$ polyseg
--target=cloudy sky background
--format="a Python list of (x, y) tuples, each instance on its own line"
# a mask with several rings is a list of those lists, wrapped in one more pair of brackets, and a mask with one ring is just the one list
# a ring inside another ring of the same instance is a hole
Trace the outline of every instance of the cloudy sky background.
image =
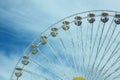
[(9, 80), (11, 74), (19, 57), (20, 57), (24, 50), (36, 36), (38, 36), (41, 32), (52, 24), (67, 16), (71, 15), (75, 13), (81, 12), (89, 10), (111, 10), (120, 11), (119, 5), (120, 7), (120, 1), (118, 0), (0, 0), (0, 80)]

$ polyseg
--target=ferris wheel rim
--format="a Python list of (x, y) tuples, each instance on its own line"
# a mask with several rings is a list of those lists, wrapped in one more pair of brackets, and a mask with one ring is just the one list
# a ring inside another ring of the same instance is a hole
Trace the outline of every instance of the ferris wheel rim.
[[(31, 44), (32, 44), (42, 35), (51, 28), (55, 25), (71, 17), (82, 14), (92, 12), (109, 12), (120, 13), (120, 12), (111, 10), (90, 10), (86, 11), (74, 14), (66, 17), (53, 24), (43, 31), (42, 30), (42, 34), (41, 32), (40, 35), (35, 38), (28, 46), (24, 51), (22, 55), (24, 55), (27, 50)], [(15, 71), (15, 69), (20, 61), (22, 57), (23, 56), (21, 56), (16, 65), (10, 78), (10, 80), (12, 80), (12, 77)], [(87, 18), (87, 17), (86, 16), (86, 18)], [(24, 66), (23, 65), (23, 67), (24, 67)]]

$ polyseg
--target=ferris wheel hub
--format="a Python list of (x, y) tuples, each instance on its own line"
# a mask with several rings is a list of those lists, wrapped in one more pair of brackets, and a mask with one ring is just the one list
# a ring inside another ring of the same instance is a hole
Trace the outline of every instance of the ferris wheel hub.
[(85, 80), (85, 78), (81, 77), (76, 77), (72, 80)]

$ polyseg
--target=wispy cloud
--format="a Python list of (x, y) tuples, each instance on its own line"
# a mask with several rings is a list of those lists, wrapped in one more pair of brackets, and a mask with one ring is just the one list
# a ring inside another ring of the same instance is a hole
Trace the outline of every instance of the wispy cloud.
[[(0, 51), (0, 80), (9, 80), (11, 75), (16, 63), (17, 63), (17, 61), (19, 56), (15, 54), (14, 55), (10, 55), (9, 57), (5, 55), (4, 56), (5, 52)], [(10, 53), (9, 52), (9, 54), (10, 54)]]
[[(100, 9), (113, 10), (120, 11), (119, 6), (120, 1), (110, 0), (95, 0), (97, 1), (89, 0), (68, 0), (51, 0), (47, 1), (43, 0), (16, 0), (1, 0), (0, 3), (0, 34), (1, 32), (2, 36), (0, 36), (0, 45), (4, 45), (9, 47), (14, 47), (12, 52), (12, 48), (10, 52), (7, 51), (6, 47), (0, 51), (0, 79), (3, 80), (8, 80), (15, 65), (19, 56), (17, 56), (21, 53), (16, 51), (17, 49), (19, 52), (20, 48), (19, 50), (20, 47), (22, 51), (30, 42), (31, 42), (33, 38), (41, 33), (41, 32), (52, 24), (63, 18), (72, 14), (84, 11), (96, 9), (98, 10)], [(2, 27), (4, 27), (11, 31), (8, 32), (7, 30), (3, 30)], [(25, 43), (28, 42), (27, 44), (23, 44), (26, 46), (21, 46), (21, 42)], [(8, 44), (12, 42), (9, 41), (11, 38), (14, 43), (10, 44)], [(4, 37), (9, 36), (8, 38), (4, 38)], [(6, 42), (4, 43), (2, 42), (2, 38), (4, 42)], [(18, 44), (17, 45), (15, 45), (13, 46), (13, 44)], [(5, 44), (7, 42), (9, 42), (6, 44)], [(13, 54), (16, 53), (17, 52), (17, 54)], [(15, 38), (12, 37), (14, 36)], [(17, 40), (18, 42), (16, 43)], [(12, 46), (10, 46), (11, 44)], [(16, 50), (14, 49), (16, 48)], [(2, 34), (3, 33), (5, 34)], [(6, 34), (8, 35), (5, 35)], [(6, 55), (7, 54), (9, 55)]]
[(116, 3), (114, 0), (106, 1), (102, 0), (92, 1), (93, 0), (85, 1), (87, 0), (81, 1), (83, 0), (67, 1), (62, 0), (60, 1), (56, 0), (48, 1), (47, 2), (43, 0), (30, 0), (22, 1), (24, 0), (18, 1), (18, 2), (14, 0), (10, 1), (3, 1), (0, 3), (5, 5), (1, 5), (1, 9), (0, 10), (1, 14), (0, 18), (1, 16), (4, 21), (4, 19), (9, 21), (9, 22), (14, 24), (15, 25), (11, 28), (15, 28), (18, 31), (22, 30), (34, 32), (37, 32), (37, 34), (44, 30), (46, 28), (53, 23), (54, 23), (59, 20), (65, 17), (75, 13), (88, 10), (97, 9), (105, 9), (118, 10), (119, 12), (119, 8), (116, 6), (111, 6), (111, 4), (118, 5), (119, 2)]

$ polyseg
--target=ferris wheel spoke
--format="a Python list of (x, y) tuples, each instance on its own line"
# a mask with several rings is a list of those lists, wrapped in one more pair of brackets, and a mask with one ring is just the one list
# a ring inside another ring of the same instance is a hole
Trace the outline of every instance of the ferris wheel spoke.
[(48, 62), (53, 63), (53, 62), (50, 58), (46, 56), (44, 52), (38, 48), (38, 50), (47, 61), (48, 59)]
[(66, 61), (74, 68), (72, 63), (71, 60), (67, 59), (70, 58), (66, 55), (68, 54), (66, 50), (65, 44), (64, 44), (62, 39), (60, 37), (58, 38), (59, 40), (60, 45), (61, 43), (62, 50), (65, 56)]
[(68, 77), (65, 73), (64, 71), (66, 70), (63, 71), (58, 68), (53, 61), (54, 60), (52, 60), (48, 57), (46, 56), (44, 52), (39, 49), (38, 50), (43, 56), (43, 58), (44, 56), (46, 60), (47, 59), (49, 63), (53, 66), (54, 66), (54, 67), (57, 71), (58, 69), (61, 74), (64, 74), (65, 77), (68, 78)]
[[(85, 50), (87, 50), (88, 42), (89, 42), (89, 38), (88, 35), (89, 37), (88, 32), (89, 34), (88, 30), (89, 32), (88, 28), (92, 26), (89, 26), (89, 22), (87, 25), (87, 29), (86, 38), (85, 46), (86, 46)], [(78, 37), (79, 37), (79, 36), (78, 35)]]
[[(95, 52), (97, 53), (101, 40), (102, 37), (105, 24), (103, 24), (102, 28), (101, 31), (102, 29), (100, 36), (97, 47), (97, 51)], [(94, 69), (94, 68), (97, 57), (99, 54), (96, 54), (95, 57), (95, 58), (92, 65), (92, 66), (91, 68), (93, 73)], [(98, 32), (95, 34), (98, 34), (99, 30)], [(91, 78), (92, 80), (92, 75)]]
[[(97, 38), (100, 26), (101, 20), (99, 20), (99, 22), (95, 36), (95, 40), (94, 38), (92, 49), (89, 57), (88, 68), (88, 69), (92, 68), (92, 66), (90, 67), (91, 60), (93, 53), (93, 52)], [(90, 74), (90, 70), (87, 77), (89, 77), (91, 73)]]
[[(60, 57), (56, 54), (58, 54), (53, 47), (48, 41), (47, 43), (48, 45), (51, 50), (60, 63), (64, 66), (66, 66), (63, 61), (61, 61)], [(65, 74), (64, 74), (65, 76), (67, 75)], [(68, 78), (68, 77), (67, 76), (67, 78)]]
[[(102, 43), (100, 48), (99, 51), (100, 53), (101, 48), (102, 48), (105, 41), (111, 28), (114, 21), (115, 17), (113, 17), (109, 27), (106, 33)], [(116, 27), (116, 24), (115, 27), (111, 36), (112, 36)], [(108, 42), (112, 39), (110, 37), (110, 40)], [(116, 12), (115, 13), (116, 15)]]
[(82, 57), (83, 61), (83, 68), (82, 66), (83, 70), (82, 68), (83, 73), (85, 73), (85, 55), (83, 43), (83, 33), (82, 26), (80, 26), (79, 30), (80, 28), (80, 32), (81, 40), (80, 38), (81, 42), (81, 47), (83, 48), (81, 48), (83, 59)]
[(75, 46), (74, 42), (72, 38), (71, 32), (68, 30), (68, 34), (71, 42), (71, 49), (73, 53), (72, 52), (73, 56), (72, 54), (74, 66), (75, 68), (75, 69), (76, 74), (78, 69), (77, 68), (76, 59), (74, 54), (76, 54)]
[(108, 52), (115, 42), (118, 36), (120, 36), (120, 31), (119, 31), (112, 42), (111, 43), (107, 50), (106, 49), (106, 54)]
[[(89, 49), (89, 46), (91, 50), (91, 47), (90, 46), (92, 45), (88, 46), (88, 44), (91, 39), (91, 37), (90, 38), (88, 37), (89, 36), (88, 34), (89, 34), (89, 28), (91, 28), (91, 31), (92, 31), (92, 28), (91, 27), (93, 27), (93, 25), (92, 26), (90, 26), (90, 23), (87, 23), (87, 27), (86, 28), (88, 29), (86, 30), (86, 37), (85, 37), (86, 41), (85, 41), (85, 49), (84, 49), (86, 51), (86, 54), (89, 53), (89, 56), (91, 53), (90, 52), (87, 52), (88, 49)], [(85, 72), (85, 76), (87, 78), (87, 74), (90, 71), (86, 70), (86, 72)], [(86, 65), (86, 67), (90, 67)], [(79, 45), (81, 45), (79, 44)], [(93, 24), (93, 23), (92, 23)], [(91, 32), (92, 33), (92, 32)], [(92, 34), (91, 34), (92, 35)], [(87, 60), (86, 60), (87, 61)], [(89, 62), (88, 62), (89, 63)]]
[[(83, 63), (82, 63), (83, 65), (81, 66), (81, 62), (79, 64), (78, 66), (79, 66), (79, 69), (78, 70), (81, 71), (81, 73), (85, 73), (83, 69), (84, 68), (84, 54), (83, 54), (84, 52), (83, 52), (83, 43), (82, 43), (83, 39), (82, 39), (82, 32), (81, 32), (82, 30), (80, 28), (83, 26), (80, 26), (76, 28), (77, 29), (77, 32), (76, 33), (78, 34), (76, 36), (77, 38), (78, 45), (77, 46), (78, 46), (78, 51), (79, 53), (78, 54), (79, 56), (81, 56), (81, 54), (82, 54), (82, 57), (83, 57), (82, 60)], [(82, 67), (82, 69), (80, 70), (80, 66)], [(81, 61), (80, 58), (79, 61)], [(80, 52), (82, 53), (80, 54)], [(80, 39), (79, 36), (80, 36)], [(81, 41), (81, 44), (80, 44)], [(79, 29), (80, 29), (80, 30)], [(80, 35), (81, 34), (81, 35)], [(81, 44), (82, 44), (82, 45)], [(81, 46), (80, 46), (81, 45)], [(81, 48), (80, 47), (81, 47)], [(80, 49), (79, 48), (80, 48)], [(81, 49), (81, 50), (80, 50)]]
[[(102, 72), (105, 67), (109, 62), (112, 57), (114, 57), (114, 56), (120, 50), (120, 47), (118, 48), (119, 45), (120, 45), (120, 42), (115, 47), (113, 50), (109, 58), (107, 60), (103, 66), (99, 71)], [(115, 52), (115, 50), (117, 51)], [(118, 48), (118, 49), (117, 48)], [(117, 49), (117, 50), (116, 49)]]
[(58, 70), (60, 69), (56, 68), (56, 66), (53, 60), (50, 59), (50, 58), (46, 56), (44, 52), (39, 49), (38, 50), (46, 60)]
[(94, 70), (95, 64), (97, 59), (99, 55), (99, 53), (98, 52), (101, 41), (104, 30), (105, 26), (105, 24), (104, 22), (102, 29), (99, 41), (97, 48), (97, 49), (94, 62), (93, 65), (92, 70)]
[[(77, 53), (80, 57), (80, 49), (79, 50), (80, 46), (79, 35), (78, 31), (78, 27), (76, 28), (76, 32), (77, 36), (76, 34), (78, 45), (77, 43), (78, 49), (77, 50), (79, 53)], [(79, 64), (78, 67), (78, 71), (81, 72), (80, 68), (81, 64), (82, 63), (77, 63)], [(81, 61), (79, 58), (78, 61)]]
[(114, 65), (116, 65), (119, 61), (120, 63), (120, 56), (114, 61), (115, 62), (111, 64), (111, 66), (106, 69), (103, 73), (104, 76), (110, 69), (114, 67)]
[[(112, 35), (111, 35), (106, 47), (105, 48), (104, 52), (103, 53), (104, 56), (102, 56), (102, 60), (103, 60), (106, 54), (107, 54), (106, 50), (107, 52), (106, 48), (107, 49), (111, 39), (114, 33), (115, 27), (112, 33)], [(101, 62), (102, 62), (103, 61), (101, 61)], [(101, 63), (100, 62), (100, 64), (101, 64)]]
[[(84, 59), (83, 50), (81, 47), (83, 47), (79, 45), (81, 45), (80, 41), (81, 43), (81, 39), (79, 39), (79, 37), (81, 33), (79, 32), (82, 30), (78, 30), (81, 28), (79, 27), (83, 27), (81, 26), (76, 28), (77, 30), (77, 38), (78, 46), (77, 44), (78, 48), (78, 53), (79, 51), (78, 55), (81, 56), (83, 56), (82, 60), (83, 58), (83, 64), (84, 62), (84, 60), (83, 57)], [(79, 71), (83, 72), (83, 69), (80, 70), (80, 68), (79, 69)], [(81, 62), (79, 63), (79, 67), (81, 66)], [(78, 60), (81, 61), (80, 59)], [(83, 65), (84, 68), (84, 64)], [(82, 36), (81, 37), (82, 39)], [(80, 52), (81, 52), (81, 53), (80, 54)]]
[(120, 67), (119, 67), (116, 69), (111, 73), (104, 77), (104, 80), (105, 80), (111, 76), (115, 73), (120, 70)]
[[(88, 65), (90, 65), (92, 55), (95, 45), (97, 38), (100, 27), (101, 20), (99, 20), (99, 25), (98, 23), (97, 31), (95, 37), (95, 39), (93, 45), (91, 54), (89, 58), (89, 62)], [(92, 68), (92, 67), (91, 66), (91, 68)]]
[(46, 70), (52, 74), (56, 77), (60, 79), (61, 80), (63, 79), (55, 73), (45, 67), (41, 64), (31, 59), (30, 58), (31, 61), (40, 67)]
[(48, 77), (36, 72), (25, 69), (22, 70), (30, 74), (40, 77), (44, 78), (46, 80), (52, 80), (49, 78)]
[(90, 40), (90, 51), (93, 51), (91, 50), (92, 46), (92, 42), (93, 30), (93, 23), (90, 25), (92, 25), (91, 28)]
[[(59, 36), (59, 41), (61, 45), (63, 53), (64, 53), (66, 61), (69, 63), (72, 68), (74, 68), (72, 62), (71, 64), (71, 60), (69, 60), (67, 54), (68, 54), (66, 50), (66, 48), (61, 38)], [(72, 75), (74, 75), (73, 71), (71, 74)], [(68, 80), (69, 80), (69, 79), (68, 78)]]
[(114, 19), (115, 18), (113, 18), (109, 26), (104, 38), (98, 51), (100, 52), (102, 47), (103, 47), (103, 45), (105, 41), (107, 38), (109, 32), (112, 26)]
[[(47, 43), (50, 49), (56, 58), (60, 63), (61, 64), (64, 66), (65, 66), (64, 62), (63, 62), (57, 54), (58, 54), (50, 43), (47, 41)], [(64, 74), (66, 78), (67, 77), (68, 78), (66, 75), (66, 74)]]
[[(100, 60), (100, 61), (96, 68), (96, 72), (98, 72), (98, 68), (100, 65), (101, 63), (102, 65), (102, 61), (104, 57), (107, 53), (108, 52), (107, 50), (106, 54), (103, 54), (101, 59)], [(116, 59), (116, 60), (106, 71), (105, 70), (103, 74), (105, 74), (108, 70), (114, 66), (114, 64), (116, 64), (118, 59), (120, 58)], [(120, 32), (119, 32), (116, 37), (115, 37), (113, 41), (110, 45), (110, 48), (108, 50), (110, 49), (116, 40), (120, 33)]]
[(90, 54), (92, 51), (92, 43), (93, 31), (93, 22), (91, 25), (91, 29), (90, 40)]
[[(102, 72), (105, 67), (113, 56), (110, 56), (108, 60), (107, 59), (108, 62), (106, 62), (106, 65), (105, 63), (101, 70)], [(116, 52), (118, 52), (117, 50)]]
[(92, 54), (95, 46), (95, 45), (97, 38), (100, 27), (101, 20), (99, 20), (99, 23), (97, 29), (95, 36), (95, 38), (93, 42), (92, 52)]
[(111, 43), (110, 46), (109, 46), (107, 51), (105, 51), (107, 52), (103, 54), (101, 58), (99, 63), (96, 68), (96, 71), (98, 71), (98, 69), (102, 61), (108, 52), (115, 42), (118, 37), (119, 35), (120, 37), (119, 33), (120, 35), (120, 32), (118, 32), (114, 39)]
[(47, 40), (47, 43), (50, 49), (56, 58), (60, 63), (61, 64), (65, 66), (65, 64), (64, 63), (58, 55), (58, 54), (52, 45), (53, 44), (50, 44)]
[[(93, 23), (88, 23), (87, 28), (86, 41), (86, 49), (85, 49), (87, 52), (87, 46), (88, 42), (90, 43), (89, 48), (90, 52), (89, 53), (88, 62), (87, 65), (88, 63), (87, 67), (89, 68), (90, 64), (90, 59), (92, 55), (91, 51), (92, 53), (92, 44), (93, 32)], [(89, 26), (91, 29), (90, 35), (90, 39), (88, 36), (88, 32), (89, 34), (88, 30)], [(86, 74), (87, 79), (88, 77), (87, 72), (89, 75), (89, 69), (88, 71), (87, 69)], [(91, 25), (92, 26), (90, 26), (90, 25)], [(88, 41), (88, 40), (89, 40), (90, 41)]]
[(119, 74), (112, 79), (113, 80), (114, 80), (118, 78), (120, 78), (120, 74)]
[[(114, 40), (117, 40), (115, 39), (119, 36), (120, 32), (120, 30), (115, 37), (114, 39), (112, 43), (111, 42), (110, 47), (109, 45), (106, 51), (107, 53), (111, 47), (111, 44), (112, 46), (115, 41)], [(117, 26), (116, 25), (116, 27), (117, 27)]]
[[(107, 38), (109, 32), (112, 26), (114, 19), (113, 17), (112, 21), (109, 26), (106, 33), (104, 38), (98, 51), (99, 54), (101, 50), (105, 41)], [(99, 62), (96, 68), (96, 72), (97, 71), (99, 67), (101, 62), (102, 62), (104, 55), (103, 53), (102, 57)]]
[[(94, 60), (93, 63), (91, 70), (92, 68), (92, 72), (94, 72), (94, 69), (96, 62), (97, 59), (99, 54), (98, 52), (101, 41), (103, 34), (105, 26), (105, 23), (103, 23), (103, 26), (102, 26), (100, 35), (98, 43), (96, 50), (96, 51), (95, 55), (96, 53), (95, 58)], [(91, 75), (91, 80), (93, 78)]]
[(108, 41), (107, 45), (106, 45), (104, 53), (105, 52), (106, 52), (110, 43), (111, 40), (113, 36), (117, 26), (116, 24), (111, 35), (109, 40)]
[(92, 41), (93, 33), (93, 23), (90, 25), (92, 25), (91, 28), (91, 33), (90, 42), (92, 45)]

